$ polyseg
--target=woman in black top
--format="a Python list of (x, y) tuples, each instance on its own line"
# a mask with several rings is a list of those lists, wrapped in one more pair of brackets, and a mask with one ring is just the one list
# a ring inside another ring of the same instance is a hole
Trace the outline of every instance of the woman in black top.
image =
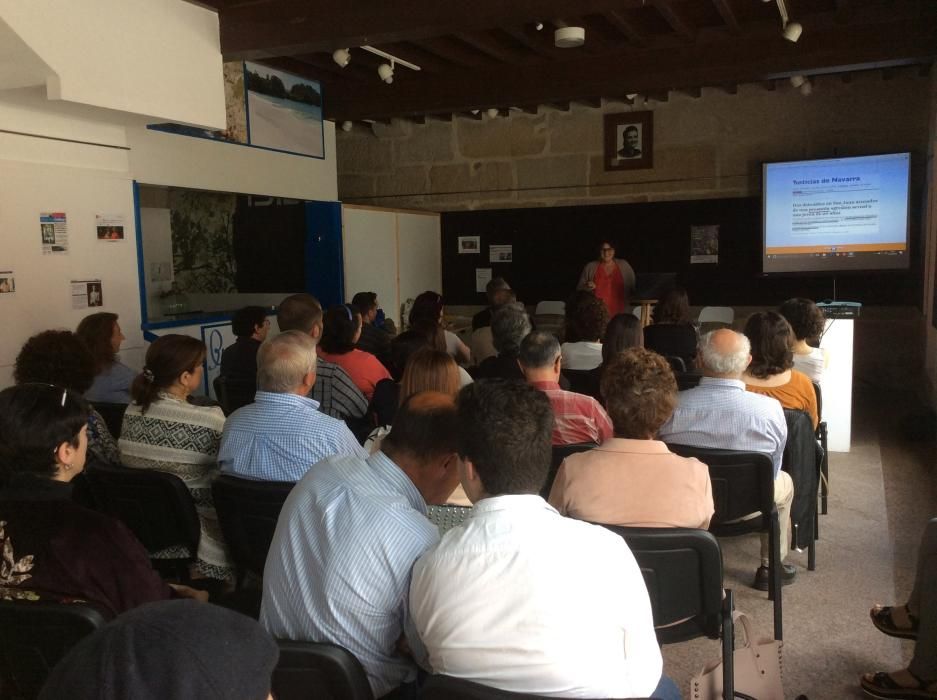
[(653, 311), (653, 323), (644, 329), (644, 346), (668, 358), (681, 358), (686, 372), (694, 368), (697, 351), (698, 331), (690, 316), (687, 292), (683, 287), (674, 287), (662, 296)]

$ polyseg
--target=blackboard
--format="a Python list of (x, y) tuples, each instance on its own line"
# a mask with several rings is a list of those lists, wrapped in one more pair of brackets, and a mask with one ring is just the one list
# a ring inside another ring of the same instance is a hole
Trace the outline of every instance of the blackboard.
[[(531, 305), (541, 300), (564, 300), (573, 292), (584, 263), (596, 258), (598, 243), (607, 236), (617, 243), (617, 256), (627, 259), (637, 273), (673, 272), (688, 291), (691, 305), (775, 305), (795, 295), (821, 300), (834, 297), (834, 278), (829, 275), (804, 275), (764, 276), (761, 272), (761, 201), (758, 197), (663, 202), (508, 209), (443, 213), (441, 220), (442, 239), (443, 293), (447, 305), (485, 304), (484, 294), (475, 291), (475, 268), (492, 268), (494, 276), (505, 276), (523, 302)], [(910, 271), (836, 275), (835, 283), (836, 298), (868, 304), (920, 305), (921, 293), (919, 199), (912, 197)], [(719, 225), (719, 263), (690, 265), (690, 227), (696, 225)], [(489, 263), (489, 245), (512, 244), (513, 261)], [(458, 254), (459, 236), (480, 236), (479, 254)]]

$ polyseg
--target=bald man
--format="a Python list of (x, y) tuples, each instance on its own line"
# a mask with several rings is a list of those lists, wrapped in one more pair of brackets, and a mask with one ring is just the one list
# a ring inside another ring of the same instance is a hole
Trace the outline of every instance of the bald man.
[(383, 440), (381, 450), (370, 456), (338, 455), (325, 459), (308, 472), (291, 492), (280, 514), (264, 570), (261, 623), (277, 639), (336, 643), (350, 650), (363, 664), (376, 699), (416, 679), (416, 662), (400, 650), (408, 615), (407, 601), (412, 565), (421, 555), (440, 540), (437, 528), (426, 517), (426, 503), (444, 503), (459, 481), (455, 400), (438, 392), (421, 392), (409, 398), (397, 411), (392, 432)]
[[(790, 509), (793, 498), (793, 486), (790, 476), (781, 470), (783, 452), (787, 438), (787, 427), (782, 408), (778, 400), (747, 391), (741, 376), (751, 361), (750, 344), (747, 336), (728, 329), (719, 329), (703, 335), (699, 343), (699, 361), (703, 376), (698, 387), (678, 393), (678, 405), (672, 417), (659, 431), (657, 438), (669, 444), (766, 453), (772, 458), (775, 476), (775, 500), (779, 512), (781, 557), (782, 563), (789, 550)], [(768, 590), (769, 545), (767, 535), (762, 534), (761, 565), (757, 570), (753, 586), (760, 590)], [(793, 566), (784, 564), (781, 577), (784, 585), (792, 583), (797, 572)]]

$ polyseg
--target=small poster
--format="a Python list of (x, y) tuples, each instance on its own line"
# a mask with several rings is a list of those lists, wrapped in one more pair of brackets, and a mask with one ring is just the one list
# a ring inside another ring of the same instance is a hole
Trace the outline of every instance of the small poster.
[(489, 245), (489, 261), (492, 263), (508, 263), (512, 262), (512, 245)]
[(492, 278), (492, 268), (476, 268), (476, 292), (485, 293), (488, 282), (490, 282)]
[(96, 232), (98, 241), (123, 241), (125, 236), (124, 231), (124, 217), (121, 215), (103, 215), (99, 214), (95, 216), (96, 222)]
[(460, 236), (458, 239), (458, 254), (480, 254), (480, 236)]
[(42, 212), (40, 216), (40, 225), (42, 249), (43, 254), (65, 254), (68, 250), (68, 239), (66, 215), (64, 212)]
[(719, 258), (718, 254), (719, 238), (719, 225), (707, 225), (703, 226), (691, 226), (691, 251), (690, 264), (711, 263), (718, 263)]
[(100, 280), (72, 280), (70, 284), (71, 288), (72, 308), (76, 310), (99, 307), (103, 307), (103, 295), (102, 284)]
[(4, 271), (0, 270), (0, 294), (10, 294), (15, 293), (15, 283), (14, 272), (11, 270)]

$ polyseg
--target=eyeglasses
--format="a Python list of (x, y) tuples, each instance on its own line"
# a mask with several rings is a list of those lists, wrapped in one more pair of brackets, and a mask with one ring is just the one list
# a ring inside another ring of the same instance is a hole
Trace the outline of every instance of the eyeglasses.
[(616, 249), (609, 247), (604, 247), (600, 249), (600, 252), (614, 251)]

